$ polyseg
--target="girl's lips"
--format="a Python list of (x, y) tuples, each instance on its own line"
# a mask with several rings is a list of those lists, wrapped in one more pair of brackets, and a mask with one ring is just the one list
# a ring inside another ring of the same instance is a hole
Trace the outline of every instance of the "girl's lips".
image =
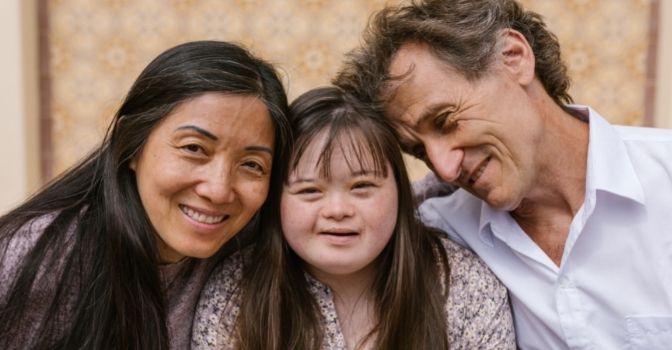
[(332, 231), (326, 231), (319, 233), (325, 235), (346, 236), (351, 236), (358, 235), (358, 233), (354, 231), (344, 231), (340, 232)]
[(321, 237), (331, 244), (336, 245), (346, 245), (350, 243), (356, 239), (359, 235), (358, 233), (353, 231), (347, 232), (320, 232), (319, 235)]

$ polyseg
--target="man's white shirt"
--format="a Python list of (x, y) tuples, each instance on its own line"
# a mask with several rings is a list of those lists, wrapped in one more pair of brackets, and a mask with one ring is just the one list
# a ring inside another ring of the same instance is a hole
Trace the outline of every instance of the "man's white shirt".
[(474, 250), (509, 289), (519, 346), (524, 349), (672, 349), (672, 130), (618, 126), (613, 126), (593, 110), (583, 106), (571, 106), (589, 114), (589, 144), (585, 201), (572, 221), (559, 267), (532, 241), (507, 212), (494, 209), (464, 190), (459, 190), (450, 196), (427, 199), (418, 209), (424, 222), (445, 231), (452, 239)]

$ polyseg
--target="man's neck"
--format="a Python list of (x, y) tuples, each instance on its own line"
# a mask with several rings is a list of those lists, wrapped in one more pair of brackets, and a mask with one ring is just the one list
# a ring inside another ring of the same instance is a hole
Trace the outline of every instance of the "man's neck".
[(559, 266), (561, 262), (564, 246), (572, 219), (583, 204), (585, 193), (586, 171), (589, 130), (588, 124), (568, 114), (554, 103), (544, 110), (544, 119), (546, 127), (546, 137), (540, 149), (536, 181), (529, 194), (511, 214), (521, 227), (540, 248)]

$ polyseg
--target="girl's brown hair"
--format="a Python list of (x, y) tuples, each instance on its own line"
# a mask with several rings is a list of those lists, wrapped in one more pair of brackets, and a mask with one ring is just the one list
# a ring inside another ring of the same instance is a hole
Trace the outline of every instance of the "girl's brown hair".
[[(375, 170), (383, 176), (394, 176), (399, 200), (396, 226), (392, 237), (376, 262), (374, 289), (377, 323), (369, 335), (376, 349), (448, 349), (447, 323), (445, 309), (447, 281), (439, 281), (440, 267), (448, 274), (447, 259), (437, 233), (423, 226), (415, 215), (415, 208), (409, 180), (398, 143), (393, 130), (371, 110), (338, 88), (327, 87), (309, 91), (295, 100), (290, 107), (290, 117), (295, 140), (292, 162), (282, 165), (285, 182), (289, 173), (293, 171), (307, 146), (315, 136), (327, 131), (330, 136), (324, 146), (320, 162), (322, 175), (329, 175), (329, 157), (336, 146), (354, 149), (356, 158), (348, 161), (366, 162), (372, 159)], [(318, 305), (308, 290), (301, 259), (289, 248), (283, 237), (279, 217), (279, 197), (269, 198), (276, 210), (273, 223), (267, 221), (252, 256), (245, 266), (242, 303), (237, 323), (237, 337), (240, 349), (321, 349), (324, 333)], [(386, 165), (391, 164), (392, 174), (387, 174)]]

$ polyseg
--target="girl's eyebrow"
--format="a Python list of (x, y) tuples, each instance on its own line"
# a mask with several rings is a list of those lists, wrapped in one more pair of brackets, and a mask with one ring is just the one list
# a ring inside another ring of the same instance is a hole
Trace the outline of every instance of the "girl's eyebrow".
[(289, 179), (291, 180), (287, 182), (290, 184), (304, 183), (311, 182), (315, 182), (315, 179), (313, 178), (298, 178), (294, 179)]
[(351, 176), (359, 176), (372, 175), (376, 175), (377, 173), (376, 171), (368, 170), (358, 170), (360, 171), (353, 172), (352, 171)]
[(193, 130), (212, 140), (217, 141), (218, 139), (219, 138), (210, 132), (204, 129), (194, 125), (185, 125), (179, 127), (175, 129), (175, 131), (188, 130)]

